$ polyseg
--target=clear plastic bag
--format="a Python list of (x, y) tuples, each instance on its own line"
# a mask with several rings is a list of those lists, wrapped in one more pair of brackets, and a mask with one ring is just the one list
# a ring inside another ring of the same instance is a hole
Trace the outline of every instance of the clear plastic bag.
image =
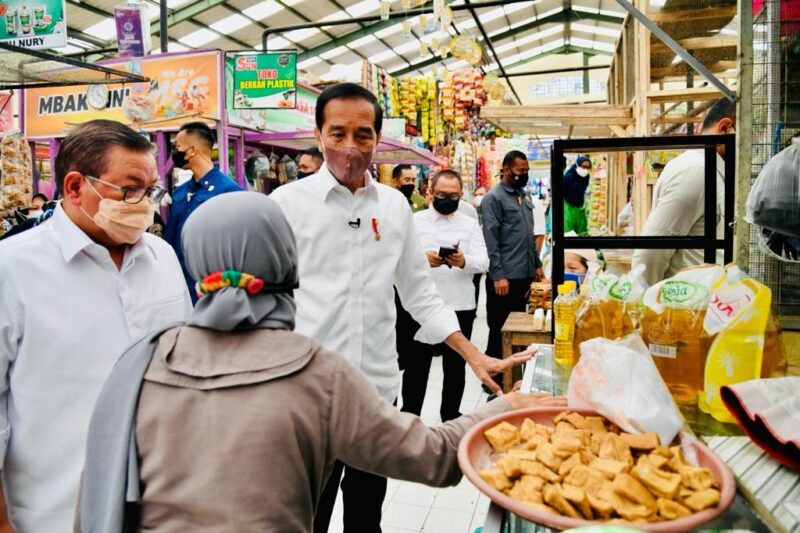
[(568, 388), (568, 407), (575, 409), (593, 409), (616, 424), (624, 431), (638, 434), (652, 431), (657, 432), (662, 443), (671, 443), (683, 425), (683, 420), (645, 345), (638, 335), (634, 334), (614, 341), (601, 337), (584, 342), (581, 346), (581, 357), (570, 378)]
[(747, 200), (745, 220), (766, 229), (794, 237), (800, 237), (800, 138), (792, 139), (792, 144), (772, 158), (762, 169), (752, 187)]

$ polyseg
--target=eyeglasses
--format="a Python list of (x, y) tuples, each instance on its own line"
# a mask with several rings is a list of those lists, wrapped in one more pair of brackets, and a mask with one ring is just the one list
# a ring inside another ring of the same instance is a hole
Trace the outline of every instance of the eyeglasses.
[(146, 197), (150, 199), (155, 204), (159, 203), (167, 192), (166, 189), (159, 187), (148, 187), (148, 188), (132, 186), (119, 186), (104, 180), (88, 175), (83, 175), (88, 179), (92, 180), (121, 191), (123, 195), (122, 202), (130, 204), (138, 204)]
[(435, 193), (434, 196), (436, 199), (443, 200), (447, 199), (451, 200), (456, 201), (460, 199), (460, 194), (458, 193), (445, 194), (443, 193)]

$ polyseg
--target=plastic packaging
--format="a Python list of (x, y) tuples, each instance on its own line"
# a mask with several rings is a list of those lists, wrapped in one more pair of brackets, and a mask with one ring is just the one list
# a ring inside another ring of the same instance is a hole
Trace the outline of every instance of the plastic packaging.
[(698, 402), (701, 410), (724, 422), (736, 422), (724, 405), (720, 395), (720, 387), (759, 378), (762, 371), (766, 328), (769, 319), (771, 303), (771, 290), (757, 281), (742, 274), (738, 267), (728, 267), (724, 277), (717, 282), (704, 321), (704, 335), (712, 338), (705, 365), (704, 388)]
[(762, 169), (752, 186), (747, 200), (745, 220), (750, 223), (783, 234), (800, 238), (800, 139), (793, 139), (791, 145), (772, 158)]
[(559, 294), (554, 303), (555, 323), (555, 332), (554, 351), (556, 363), (562, 365), (573, 365), (575, 361), (573, 345), (575, 326), (575, 313), (577, 305), (576, 299), (573, 293), (573, 287), (565, 283), (558, 287)]
[(586, 294), (582, 291), (576, 315), (575, 350), (579, 354), (580, 343), (596, 337), (604, 337), (612, 340), (632, 333), (635, 328), (634, 320), (638, 315), (638, 306), (647, 288), (643, 275), (644, 267), (638, 267), (626, 275), (619, 278), (613, 274), (602, 272), (588, 277)]
[(682, 427), (683, 420), (642, 339), (636, 333), (614, 341), (601, 337), (584, 342), (581, 346), (581, 356), (570, 377), (567, 394), (569, 407), (575, 409), (592, 409), (614, 422), (624, 431), (632, 433), (657, 432), (662, 443), (671, 443)]

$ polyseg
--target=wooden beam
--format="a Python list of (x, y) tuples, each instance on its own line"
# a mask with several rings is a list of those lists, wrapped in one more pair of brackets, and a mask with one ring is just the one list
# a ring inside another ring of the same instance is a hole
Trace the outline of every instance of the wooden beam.
[(567, 137), (569, 140), (572, 136), (574, 131), (574, 126), (570, 125), (572, 126), (569, 126)]
[(721, 96), (721, 92), (714, 87), (710, 86), (687, 89), (681, 89), (658, 91), (648, 91), (645, 96), (650, 103), (689, 101), (716, 99)]
[[(717, 36), (713, 37), (699, 37), (683, 39), (677, 42), (688, 51), (697, 50), (702, 50), (728, 48), (736, 48), (738, 45), (738, 38), (734, 37), (724, 37)], [(664, 53), (674, 54), (674, 52), (664, 43), (659, 42), (651, 44), (650, 50), (652, 54), (666, 54)]]
[(619, 126), (615, 125), (609, 125), (609, 129), (618, 137), (625, 137), (628, 135), (627, 134), (626, 130)]
[(557, 120), (563, 117), (581, 119), (589, 116), (597, 118), (619, 118), (632, 119), (632, 113), (629, 106), (617, 105), (562, 105), (513, 106), (489, 106), (482, 108), (481, 113), (482, 118), (543, 119)]
[(703, 117), (693, 116), (694, 117), (680, 116), (668, 116), (666, 117), (660, 117), (653, 120), (652, 123), (661, 125), (662, 124), (675, 124), (698, 123), (703, 123)]
[(658, 24), (677, 22), (685, 23), (692, 21), (725, 18), (732, 18), (737, 15), (738, 10), (736, 5), (730, 5), (721, 7), (693, 9), (681, 9), (651, 13), (649, 17), (652, 21)]
[[(651, 78), (655, 80), (672, 76), (682, 76), (685, 80), (686, 70), (686, 65), (682, 62), (681, 64), (673, 66), (661, 68), (651, 68)], [(711, 72), (723, 72), (729, 70), (738, 68), (738, 61), (719, 61), (717, 62), (705, 65)]]

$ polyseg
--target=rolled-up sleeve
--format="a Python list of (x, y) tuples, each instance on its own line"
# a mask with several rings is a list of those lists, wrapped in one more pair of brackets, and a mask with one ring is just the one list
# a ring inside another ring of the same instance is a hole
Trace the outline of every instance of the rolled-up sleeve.
[(0, 469), (2, 468), (10, 435), (10, 423), (8, 415), (9, 383), (8, 374), (9, 368), (16, 358), (17, 349), (21, 336), (21, 327), (22, 311), (17, 300), (8, 284), (9, 276), (0, 269), (0, 301), (4, 302), (0, 310)]
[[(681, 174), (680, 179), (673, 179), (661, 193), (645, 223), (642, 234), (648, 236), (687, 236), (699, 217), (702, 207), (702, 196), (697, 192), (703, 190), (705, 181), (703, 167), (688, 167)], [(636, 250), (633, 257), (633, 267), (643, 265), (645, 269), (645, 279), (651, 285), (663, 280), (675, 252), (674, 248), (665, 250)]]
[(470, 273), (476, 274), (486, 272), (489, 267), (489, 259), (483, 233), (478, 223), (471, 219), (470, 230), (469, 248), (465, 252), (465, 262), (464, 271)]
[(508, 279), (503, 268), (500, 238), (503, 219), (503, 210), (499, 200), (491, 194), (487, 194), (481, 204), (481, 211), (483, 219), (483, 230), (488, 256), (490, 261), (489, 272), (493, 280)]
[(436, 290), (435, 284), (430, 274), (430, 269), (424, 252), (420, 245), (410, 209), (403, 213), (405, 233), (402, 253), (395, 271), (395, 286), (403, 306), (421, 326), (416, 339), (429, 344), (443, 343), (446, 338), (460, 329), (455, 313), (447, 308)]

